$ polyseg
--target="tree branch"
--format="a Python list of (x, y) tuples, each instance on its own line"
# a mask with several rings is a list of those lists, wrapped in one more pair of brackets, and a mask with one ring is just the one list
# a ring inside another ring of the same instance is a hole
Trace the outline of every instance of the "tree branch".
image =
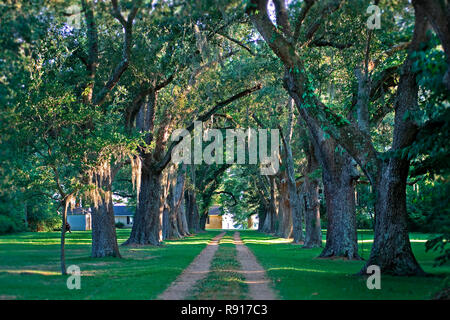
[(142, 0), (137, 0), (133, 1), (133, 5), (131, 10), (126, 21), (118, 8), (117, 0), (112, 0), (113, 10), (113, 16), (120, 22), (123, 27), (124, 31), (123, 46), (122, 58), (120, 62), (119, 62), (110, 76), (108, 81), (96, 96), (94, 101), (94, 105), (101, 105), (105, 100), (110, 91), (113, 89), (120, 79), (122, 75), (128, 67), (130, 59), (130, 55), (132, 43), (132, 27), (133, 21), (139, 9)]
[(302, 25), (309, 11), (314, 4), (316, 0), (305, 0), (304, 4), (297, 19), (297, 21), (295, 27), (293, 38), (293, 42), (294, 44), (297, 42), (300, 35)]
[(310, 44), (310, 46), (319, 47), (333, 47), (340, 50), (349, 48), (354, 44), (350, 43), (339, 43), (331, 41), (318, 39), (313, 41)]
[(288, 15), (285, 3), (285, 0), (273, 0), (273, 2), (275, 6), (275, 15), (277, 24), (287, 38), (290, 39), (292, 36), (291, 31), (291, 27), (289, 22)]
[[(222, 108), (236, 100), (251, 94), (256, 91), (261, 89), (261, 85), (260, 83), (255, 86), (245, 90), (223, 101), (218, 103), (212, 108), (208, 111), (201, 115), (185, 129), (189, 132), (192, 132), (194, 128), (194, 122), (198, 121), (202, 122), (207, 120), (212, 115)], [(167, 165), (171, 159), (171, 155), (172, 151), (175, 147), (182, 139), (178, 140), (180, 141), (172, 142), (167, 151), (165, 155), (161, 161), (156, 167), (156, 171), (162, 171)]]
[(221, 33), (217, 32), (217, 34), (225, 38), (241, 47), (247, 51), (253, 56), (255, 56), (255, 54), (250, 48), (240, 41), (229, 36), (224, 33)]
[(268, 0), (251, 0), (251, 4), (247, 9), (247, 13), (263, 38), (276, 55), (280, 57), (287, 67), (292, 67), (297, 59), (293, 45), (286, 38), (282, 33), (280, 33), (269, 18), (267, 11), (267, 4)]
[(232, 197), (232, 198), (234, 202), (235, 203), (230, 206), (233, 207), (237, 205), (237, 201), (235, 197), (231, 192), (223, 191), (216, 191), (212, 193), (215, 194), (226, 194)]
[(327, 6), (324, 7), (321, 12), (319, 18), (315, 20), (315, 22), (311, 24), (306, 32), (305, 37), (305, 41), (301, 44), (301, 48), (307, 46), (311, 43), (314, 36), (317, 31), (324, 21), (328, 16), (336, 11), (340, 8), (342, 4), (342, 0), (330, 0)]

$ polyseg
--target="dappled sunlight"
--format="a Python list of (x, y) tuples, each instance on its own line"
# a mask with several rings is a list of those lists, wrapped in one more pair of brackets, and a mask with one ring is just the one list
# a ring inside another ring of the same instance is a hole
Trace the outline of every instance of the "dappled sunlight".
[(6, 269), (0, 269), (0, 273), (18, 274), (22, 275), (29, 274), (35, 274), (47, 276), (57, 275), (61, 275), (61, 273), (60, 272), (52, 271), (39, 270), (21, 269), (10, 270)]
[(220, 242), (220, 244), (233, 244), (235, 243), (233, 239), (225, 238), (223, 238)]
[[(49, 246), (60, 245), (60, 240), (58, 241), (49, 241), (45, 242), (37, 240), (35, 241), (13, 241), (15, 242), (9, 241), (4, 241), (0, 240), (0, 245), (28, 245), (45, 246)], [(91, 245), (91, 240), (81, 241), (79, 239), (75, 240), (68, 239), (66, 244), (69, 245)]]
[[(185, 238), (164, 241), (162, 246), (129, 246), (119, 247), (123, 258), (90, 258), (90, 239), (79, 234), (69, 240), (66, 250), (67, 265), (76, 264), (81, 268), (83, 292), (68, 292), (65, 284), (67, 276), (61, 276), (59, 269), (59, 237), (45, 238), (40, 234), (34, 239), (20, 235), (15, 238), (0, 237), (0, 270), (2, 293), (8, 295), (34, 299), (87, 298), (121, 298), (121, 290), (117, 291), (116, 287), (122, 288), (124, 282), (133, 287), (130, 297), (148, 298), (148, 291), (153, 297), (164, 288), (167, 282), (172, 282), (207, 245), (218, 246), (217, 242), (212, 240), (218, 233), (207, 233)], [(320, 289), (328, 288), (338, 294), (343, 292), (340, 288), (344, 285), (352, 298), (361, 295), (362, 299), (374, 296), (361, 293), (364, 278), (352, 277), (360, 268), (364, 261), (333, 261), (316, 259), (322, 248), (301, 250), (301, 246), (294, 246), (291, 239), (278, 238), (251, 231), (241, 231), (243, 243), (248, 245), (265, 269), (266, 279), (259, 278), (263, 271), (250, 268), (243, 270), (229, 258), (236, 245), (242, 244), (227, 233), (219, 243), (219, 249), (229, 252), (215, 262), (213, 275), (209, 270), (202, 269), (193, 272), (197, 275), (207, 276), (208, 280), (199, 287), (206, 292), (201, 297), (241, 298), (246, 286), (273, 284), (277, 290), (294, 297), (312, 298), (313, 294), (305, 288), (299, 289), (306, 281), (318, 286), (319, 298), (329, 298), (333, 294)], [(448, 274), (447, 267), (432, 268), (434, 253), (426, 253), (424, 249), (427, 235), (411, 234), (411, 242), (414, 250), (419, 250), (419, 257), (426, 271), (444, 276)], [(420, 286), (424, 287), (415, 296), (425, 296), (426, 287), (423, 281), (417, 284), (385, 276), (386, 288), (390, 283), (415, 290)], [(360, 245), (359, 251), (367, 259), (373, 239), (370, 235), (365, 235), (358, 241)], [(440, 280), (436, 278), (429, 279), (435, 287)], [(392, 295), (403, 293), (406, 289), (397, 289)], [(329, 281), (337, 281), (340, 286), (330, 285)]]
[(222, 279), (223, 281), (230, 282), (249, 283), (247, 282), (246, 281), (236, 277), (226, 277)]
[(208, 240), (204, 240), (200, 241), (169, 241), (165, 242), (165, 244), (170, 245), (204, 245), (208, 244)]
[(273, 239), (262, 240), (258, 239), (243, 239), (243, 242), (246, 244), (283, 244), (290, 243), (294, 240), (290, 239), (279, 238), (275, 238)]
[[(428, 241), (425, 239), (410, 239), (410, 242), (413, 243), (425, 243)], [(369, 239), (365, 240), (358, 240), (358, 243), (373, 243), (374, 240), (372, 239)]]
[(244, 281), (242, 281), (246, 284), (263, 284), (270, 283), (270, 281), (268, 280), (256, 280), (252, 281), (246, 280)]
[(307, 272), (324, 273), (330, 273), (330, 271), (328, 270), (309, 269), (305, 268), (291, 267), (278, 267), (276, 268), (270, 268), (266, 270), (270, 271), (274, 271), (287, 270), (303, 272)]

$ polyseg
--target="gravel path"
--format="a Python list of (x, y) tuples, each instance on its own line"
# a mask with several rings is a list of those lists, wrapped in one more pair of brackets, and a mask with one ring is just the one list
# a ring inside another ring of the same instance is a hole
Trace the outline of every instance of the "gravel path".
[(223, 231), (222, 233), (213, 238), (207, 246), (200, 253), (194, 260), (177, 278), (157, 299), (164, 300), (181, 300), (186, 299), (196, 283), (206, 277), (210, 269), (211, 262), (218, 247), (220, 240), (225, 234)]
[(241, 240), (239, 232), (234, 232), (234, 241), (237, 251), (237, 259), (241, 266), (241, 272), (245, 278), (245, 283), (247, 283), (249, 291), (249, 298), (252, 300), (276, 300), (277, 298), (276, 294), (268, 285), (269, 281), (267, 277), (264, 269), (258, 262), (253, 254)]

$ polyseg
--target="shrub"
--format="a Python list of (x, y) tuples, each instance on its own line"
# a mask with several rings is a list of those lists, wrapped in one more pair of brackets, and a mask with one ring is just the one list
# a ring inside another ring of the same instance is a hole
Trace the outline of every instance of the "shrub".
[(124, 226), (124, 223), (120, 222), (117, 222), (115, 225), (116, 228), (120, 228), (118, 229), (124, 228), (125, 224)]
[(356, 221), (357, 229), (372, 229), (373, 227), (373, 221), (371, 217), (368, 213), (366, 213), (361, 210), (357, 210), (356, 217)]
[(19, 227), (18, 226), (11, 217), (4, 215), (0, 215), (0, 234), (4, 234), (11, 233), (19, 231)]

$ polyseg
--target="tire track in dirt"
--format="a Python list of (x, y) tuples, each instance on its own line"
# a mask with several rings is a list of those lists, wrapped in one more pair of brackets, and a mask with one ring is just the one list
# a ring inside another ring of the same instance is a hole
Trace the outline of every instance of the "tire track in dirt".
[(237, 259), (241, 266), (241, 272), (245, 278), (245, 282), (248, 286), (249, 294), (249, 299), (254, 300), (278, 300), (277, 296), (273, 290), (268, 285), (270, 281), (267, 277), (264, 269), (258, 262), (253, 254), (241, 240), (239, 232), (234, 232), (234, 242), (236, 246), (237, 254)]
[(211, 240), (208, 244), (193, 261), (177, 278), (163, 293), (159, 295), (157, 299), (162, 300), (182, 300), (187, 298), (192, 290), (199, 281), (206, 277), (206, 276), (210, 270), (211, 262), (218, 247), (220, 240), (225, 234), (227, 232), (222, 232)]

